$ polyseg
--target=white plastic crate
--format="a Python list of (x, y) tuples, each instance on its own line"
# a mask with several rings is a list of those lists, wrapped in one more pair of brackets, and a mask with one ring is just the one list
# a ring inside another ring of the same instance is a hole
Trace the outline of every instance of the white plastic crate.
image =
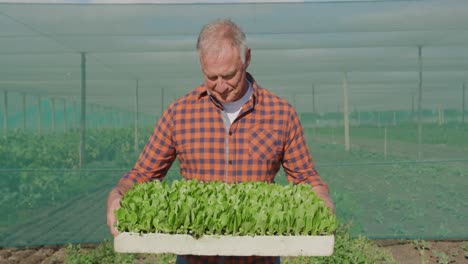
[(334, 236), (231, 236), (224, 236), (206, 235), (198, 239), (188, 235), (174, 235), (154, 233), (149, 234), (127, 233), (120, 233), (114, 240), (114, 247), (116, 252), (127, 253), (170, 253), (183, 255), (187, 254), (192, 255), (215, 255), (238, 256), (249, 256), (253, 255), (262, 256), (329, 256), (333, 254), (334, 244)]

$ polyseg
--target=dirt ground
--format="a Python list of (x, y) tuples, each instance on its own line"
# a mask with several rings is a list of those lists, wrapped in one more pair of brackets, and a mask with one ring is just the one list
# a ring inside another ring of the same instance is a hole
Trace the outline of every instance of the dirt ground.
[[(376, 241), (374, 242), (389, 251), (399, 263), (406, 264), (412, 264), (453, 263), (468, 263), (468, 241), (428, 241), (423, 243), (419, 243), (403, 241), (393, 241)], [(63, 246), (44, 246), (40, 247), (16, 248), (0, 248), (0, 264), (15, 264), (19, 263), (23, 264), (54, 264), (63, 263), (66, 256), (66, 248)], [(96, 245), (82, 245), (82, 248), (91, 248)]]
[(15, 264), (19, 263), (23, 264), (37, 264), (41, 263), (48, 264), (54, 264), (63, 263), (66, 255), (66, 248), (63, 246), (45, 246), (41, 247), (14, 248), (4, 248), (0, 249), (0, 264)]
[(398, 262), (402, 264), (417, 264), (454, 263), (463, 263), (468, 264), (468, 241), (427, 241), (423, 242), (405, 241), (394, 241), (390, 240), (388, 241), (376, 241), (377, 244), (389, 251)]

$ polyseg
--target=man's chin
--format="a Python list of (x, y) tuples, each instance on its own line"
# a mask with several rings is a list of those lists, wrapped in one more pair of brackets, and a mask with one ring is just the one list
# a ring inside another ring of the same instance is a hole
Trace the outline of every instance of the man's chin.
[(223, 103), (227, 103), (232, 102), (228, 96), (224, 97), (218, 95), (216, 98), (218, 101), (218, 102)]

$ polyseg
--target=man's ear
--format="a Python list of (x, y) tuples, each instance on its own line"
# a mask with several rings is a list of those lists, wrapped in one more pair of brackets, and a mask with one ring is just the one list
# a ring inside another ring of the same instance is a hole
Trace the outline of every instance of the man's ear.
[(249, 48), (247, 48), (245, 54), (245, 64), (244, 62), (245, 69), (247, 69), (250, 63), (251, 59), (251, 49)]
[(198, 60), (200, 67), (202, 64), (202, 54), (200, 50), (197, 51), (198, 56)]

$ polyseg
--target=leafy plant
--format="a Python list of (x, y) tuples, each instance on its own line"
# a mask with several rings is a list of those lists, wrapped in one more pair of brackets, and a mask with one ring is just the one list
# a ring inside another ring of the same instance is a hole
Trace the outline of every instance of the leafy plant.
[(115, 212), (118, 220), (117, 229), (123, 232), (187, 234), (197, 237), (216, 234), (227, 235), (318, 235), (332, 234), (337, 229), (337, 221), (335, 216), (315, 194), (310, 186), (305, 184), (283, 186), (261, 182), (248, 182), (229, 185), (218, 181), (204, 183), (194, 180), (180, 181), (174, 180), (171, 186), (165, 182), (158, 181), (135, 185), (122, 199), (120, 209)]
[(281, 257), (281, 264), (338, 264), (361, 263), (378, 263), (395, 264), (397, 263), (390, 253), (374, 244), (372, 241), (363, 236), (359, 236), (355, 238), (351, 237), (348, 232), (350, 224), (346, 225), (340, 225), (336, 233), (334, 251), (333, 255), (328, 257)]
[(464, 256), (467, 260), (468, 258), (468, 242), (464, 242), (461, 246), (461, 250), (462, 249), (464, 253)]
[(110, 264), (114, 263), (129, 264), (133, 263), (136, 258), (136, 254), (128, 254), (116, 253), (113, 249), (112, 243), (108, 242), (100, 243), (95, 249), (88, 250), (81, 248), (81, 245), (75, 245), (69, 244), (66, 250), (67, 255), (65, 259), (65, 263), (70, 264)]
[(422, 264), (426, 263), (425, 256), (425, 250), (430, 250), (431, 246), (432, 246), (430, 242), (422, 240), (414, 240), (413, 243), (415, 247), (418, 251), (421, 257), (421, 262)]
[(443, 264), (447, 264), (451, 262), (451, 260), (450, 256), (446, 254), (446, 253), (442, 251), (434, 250), (433, 253), (437, 258), (437, 263)]
[[(0, 175), (0, 190), (4, 196), (0, 200), (0, 207), (3, 211), (8, 210), (31, 209), (40, 206), (49, 206), (70, 196), (76, 195), (97, 185), (102, 179), (91, 176), (84, 179), (82, 173), (77, 173), (79, 166), (79, 131), (70, 131), (66, 133), (36, 134), (16, 131), (0, 138), (0, 168), (13, 171)], [(86, 168), (102, 168), (106, 163), (110, 167), (124, 166), (129, 167), (136, 161), (137, 155), (129, 142), (134, 142), (132, 129), (111, 129), (107, 130), (87, 130), (86, 145)], [(63, 170), (63, 172), (48, 171), (55, 169)], [(140, 149), (143, 145), (144, 141), (139, 142)]]

